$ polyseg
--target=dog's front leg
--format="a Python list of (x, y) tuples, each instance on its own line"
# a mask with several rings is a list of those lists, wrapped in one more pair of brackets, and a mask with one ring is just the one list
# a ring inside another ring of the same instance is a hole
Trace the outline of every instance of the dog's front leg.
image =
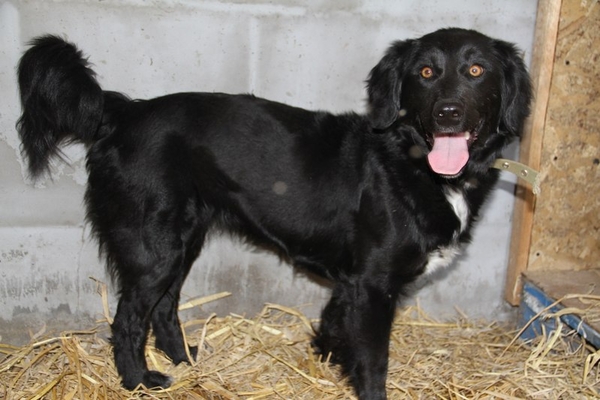
[(371, 280), (360, 278), (356, 280), (337, 284), (330, 301), (322, 313), (322, 320), (319, 332), (313, 343), (325, 357), (331, 352), (332, 361), (341, 365), (344, 372), (349, 378), (360, 400), (377, 400), (386, 399), (385, 385), (387, 373), (390, 331), (393, 319), (397, 295), (389, 292)]

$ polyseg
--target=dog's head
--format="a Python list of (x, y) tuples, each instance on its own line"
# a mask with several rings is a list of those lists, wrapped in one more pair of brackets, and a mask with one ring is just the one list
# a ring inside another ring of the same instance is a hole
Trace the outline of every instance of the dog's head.
[(508, 142), (521, 133), (525, 119), (528, 115), (531, 96), (530, 80), (522, 59), (514, 46), (506, 42), (493, 39), (475, 31), (454, 28), (437, 31), (417, 39), (397, 42), (392, 45), (378, 65), (373, 68), (368, 79), (369, 115), (373, 128), (377, 130), (385, 130), (396, 122), (412, 126), (418, 133), (417, 143), (427, 155), (430, 167), (437, 174), (448, 177), (459, 176), (469, 163), (481, 170), (487, 169), (495, 156)]

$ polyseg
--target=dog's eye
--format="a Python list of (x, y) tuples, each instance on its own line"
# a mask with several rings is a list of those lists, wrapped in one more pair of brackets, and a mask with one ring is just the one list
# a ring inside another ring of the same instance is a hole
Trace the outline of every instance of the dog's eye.
[(481, 66), (477, 64), (473, 64), (469, 69), (469, 71), (470, 75), (474, 77), (478, 77), (482, 75), (484, 72), (484, 68)]
[(430, 67), (423, 67), (420, 72), (420, 74), (423, 78), (428, 79), (432, 77), (434, 73), (432, 68)]

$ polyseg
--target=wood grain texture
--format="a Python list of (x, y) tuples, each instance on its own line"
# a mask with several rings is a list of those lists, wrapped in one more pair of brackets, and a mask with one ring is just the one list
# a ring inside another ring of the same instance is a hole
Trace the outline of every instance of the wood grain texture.
[(541, 150), (542, 193), (538, 198), (533, 220), (529, 258), (527, 270), (531, 271), (580, 270), (600, 267), (600, 1), (563, 1), (561, 9), (553, 72)]
[[(541, 150), (552, 75), (561, 4), (561, 0), (540, 1), (538, 5), (537, 17), (534, 40), (534, 49), (530, 71), (534, 88), (534, 100), (531, 117), (527, 121), (521, 143), (520, 161), (539, 171), (541, 163)], [(531, 244), (531, 236), (535, 205), (536, 200), (529, 188), (520, 183), (516, 190), (515, 204), (513, 218), (512, 234), (505, 292), (505, 297), (508, 302), (515, 306), (519, 304), (522, 290), (522, 274), (527, 268)]]

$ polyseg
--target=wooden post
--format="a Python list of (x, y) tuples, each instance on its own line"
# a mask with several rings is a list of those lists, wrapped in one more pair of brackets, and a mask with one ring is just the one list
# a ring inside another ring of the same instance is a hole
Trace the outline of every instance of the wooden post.
[[(536, 170), (540, 170), (542, 141), (545, 126), (547, 109), (553, 68), (561, 5), (562, 0), (539, 0), (538, 4), (532, 60), (530, 71), (533, 80), (534, 100), (531, 116), (526, 124), (520, 150), (520, 161)], [(522, 273), (527, 269), (535, 205), (535, 198), (529, 188), (521, 185), (517, 185), (512, 227), (512, 233), (505, 291), (505, 298), (511, 305), (519, 305), (522, 289)]]

